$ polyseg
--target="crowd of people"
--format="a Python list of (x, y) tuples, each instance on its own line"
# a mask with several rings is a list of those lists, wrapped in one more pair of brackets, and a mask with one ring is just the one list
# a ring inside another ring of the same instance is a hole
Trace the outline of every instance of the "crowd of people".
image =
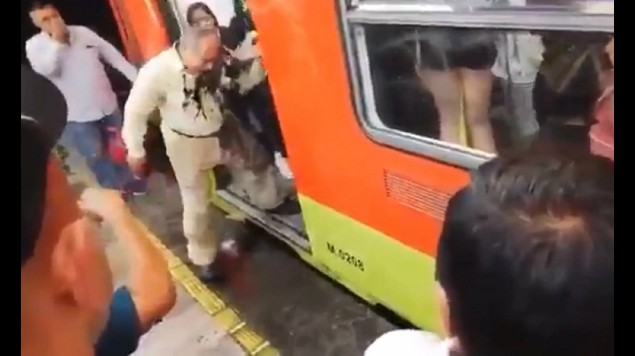
[[(249, 28), (248, 17), (237, 17), (228, 28), (220, 27), (212, 11), (202, 3), (192, 4), (187, 13), (188, 27), (176, 43), (147, 62), (139, 71), (106, 41), (85, 27), (67, 25), (52, 3), (39, 1), (31, 7), (30, 16), (41, 32), (25, 43), (31, 68), (21, 68), (21, 354), (26, 355), (128, 355), (136, 349), (139, 338), (173, 307), (177, 294), (161, 252), (148, 237), (150, 232), (128, 209), (125, 197), (146, 192), (145, 176), (147, 172), (144, 138), (150, 116), (159, 111), (162, 137), (184, 202), (183, 227), (190, 259), (202, 280), (215, 283), (225, 277), (216, 262), (218, 244), (208, 218), (209, 170), (221, 164), (228, 165), (234, 179), (257, 206), (274, 210), (292, 194), (284, 180), (284, 146), (273, 107), (254, 103), (270, 101), (266, 74), (257, 54), (246, 53), (240, 44), (250, 37), (234, 28)], [(365, 351), (367, 356), (396, 355), (521, 355), (585, 356), (614, 354), (614, 164), (612, 159), (581, 151), (554, 150), (548, 145), (538, 145), (496, 157), (471, 174), (470, 182), (450, 199), (437, 252), (438, 297), (447, 333), (446, 339), (420, 330), (397, 330), (381, 336)], [(65, 140), (85, 158), (102, 188), (73, 189), (52, 150), (60, 140)], [(108, 224), (131, 257), (129, 282), (116, 289), (99, 236), (101, 224)], [(124, 74), (133, 84), (122, 115), (103, 68), (102, 59)], [(108, 146), (119, 139), (128, 151), (125, 163), (110, 156)], [(262, 137), (248, 125), (250, 114), (260, 117)], [(595, 131), (596, 142), (601, 145), (602, 132)]]

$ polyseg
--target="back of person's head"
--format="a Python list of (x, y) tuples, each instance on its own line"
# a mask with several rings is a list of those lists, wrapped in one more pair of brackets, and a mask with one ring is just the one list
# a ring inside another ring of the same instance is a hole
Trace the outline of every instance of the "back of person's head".
[(608, 159), (581, 153), (542, 151), (535, 150), (511, 155), (505, 158), (497, 158), (483, 165), (472, 174), (470, 184), (451, 197), (438, 247), (437, 275), (448, 302), (450, 331), (458, 338), (466, 356), (582, 356), (613, 355), (614, 347), (614, 164)]
[(52, 150), (65, 124), (66, 118), (66, 105), (62, 95), (50, 81), (24, 67), (21, 73), (22, 105), (21, 124), (21, 341), (23, 355), (72, 355), (90, 352), (107, 318), (108, 304), (112, 291), (112, 280), (103, 248), (96, 238), (98, 232), (84, 220), (60, 164), (52, 156)]

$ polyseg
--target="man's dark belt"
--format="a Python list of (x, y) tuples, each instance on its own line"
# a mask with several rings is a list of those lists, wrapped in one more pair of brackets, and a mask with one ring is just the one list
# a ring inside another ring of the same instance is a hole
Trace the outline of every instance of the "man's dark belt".
[(192, 135), (184, 133), (172, 128), (169, 129), (171, 130), (177, 134), (177, 135), (189, 138), (198, 139), (209, 138), (218, 137), (219, 135), (219, 130), (209, 134), (203, 135)]

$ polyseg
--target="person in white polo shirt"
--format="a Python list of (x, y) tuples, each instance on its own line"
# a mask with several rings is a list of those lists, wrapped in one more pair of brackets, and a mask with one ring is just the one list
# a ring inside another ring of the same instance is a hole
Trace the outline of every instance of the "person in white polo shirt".
[(29, 13), (33, 23), (42, 31), (26, 41), (26, 55), (33, 69), (53, 82), (63, 94), (68, 106), (68, 122), (63, 138), (83, 156), (102, 187), (136, 194), (146, 192), (143, 180), (135, 178), (124, 163), (117, 163), (109, 156), (107, 146), (112, 140), (117, 140), (122, 124), (122, 118), (115, 93), (107, 76), (102, 61), (106, 62), (121, 73), (132, 82), (136, 78), (137, 70), (113, 46), (86, 27), (67, 25), (54, 5), (47, 1), (36, 1), (31, 5)]

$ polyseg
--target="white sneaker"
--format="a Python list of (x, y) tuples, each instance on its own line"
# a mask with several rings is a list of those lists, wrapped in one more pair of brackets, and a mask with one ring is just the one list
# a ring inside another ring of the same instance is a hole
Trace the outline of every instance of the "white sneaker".
[(289, 179), (293, 179), (294, 177), (292, 172), (289, 166), (288, 165), (286, 158), (281, 155), (281, 153), (277, 152), (274, 155), (275, 164), (280, 172), (285, 178)]

